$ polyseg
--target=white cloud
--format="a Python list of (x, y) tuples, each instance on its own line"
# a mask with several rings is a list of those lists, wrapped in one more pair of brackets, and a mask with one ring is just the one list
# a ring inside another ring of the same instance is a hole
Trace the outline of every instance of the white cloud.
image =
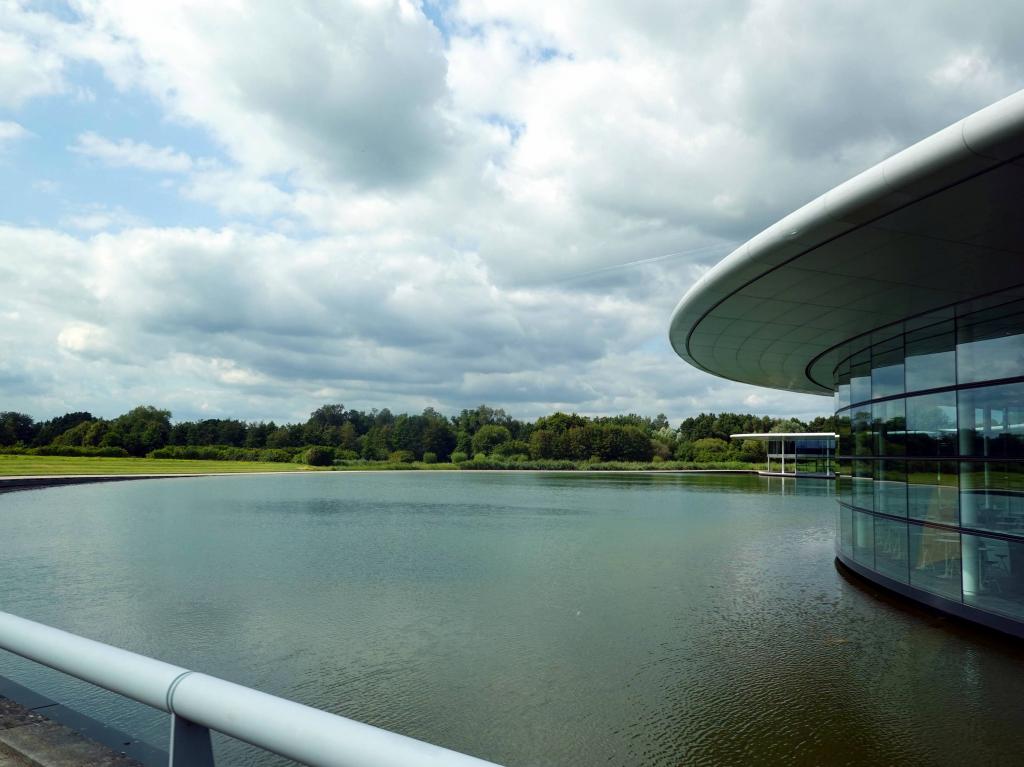
[(127, 139), (112, 141), (93, 132), (86, 132), (79, 135), (73, 144), (67, 148), (72, 152), (96, 159), (111, 167), (129, 167), (143, 170), (167, 173), (185, 173), (193, 168), (193, 160), (188, 154), (174, 150), (172, 147), (155, 147), (148, 144)]
[(105, 231), (130, 227), (142, 226), (145, 222), (142, 218), (130, 213), (120, 206), (112, 207), (94, 204), (81, 207), (77, 210), (62, 217), (60, 222), (63, 227), (90, 232)]
[(297, 172), (313, 178), (331, 178), (365, 186), (419, 179), (436, 167), (452, 139), (444, 112), (446, 64), (441, 36), (420, 11), (407, 4), (372, 2), (250, 4), (242, 14), (235, 7), (204, 4), (114, 2), (89, 7), (89, 22), (99, 35), (126, 41), (133, 45), (133, 57), (106, 61), (110, 76), (117, 82), (143, 88), (160, 100), (171, 115), (206, 127), (239, 163), (259, 174)]
[(63, 349), (77, 354), (92, 353), (109, 350), (112, 346), (107, 330), (96, 325), (85, 323), (73, 323), (62, 328), (57, 337), (58, 346)]
[(957, 85), (982, 75), (988, 68), (988, 62), (977, 54), (959, 53), (952, 57), (940, 67), (931, 73), (930, 79), (934, 84)]
[(224, 214), (230, 216), (252, 216), (265, 218), (293, 212), (295, 205), (294, 198), (277, 187), (274, 183), (243, 171), (220, 168), (208, 168), (193, 173), (181, 187), (182, 194), (189, 199), (212, 205)]
[[(148, 397), (176, 408), (280, 418), (330, 395), (353, 405), (457, 408), (485, 400), (528, 416), (558, 406), (593, 413), (628, 410), (686, 415), (700, 410), (738, 409), (814, 415), (830, 403), (718, 381), (688, 367), (671, 354), (664, 339), (670, 311), (686, 288), (716, 259), (781, 215), (888, 154), (1011, 91), (1024, 77), (1021, 18), (1013, 4), (980, 12), (962, 3), (868, 1), (819, 7), (793, 0), (668, 2), (489, 0), (445, 5), (447, 40), (414, 3), (380, 1), (203, 4), (82, 1), (70, 21), (9, 4), (0, 27), (0, 106), (18, 109), (33, 98), (60, 93), (85, 114), (101, 115), (112, 85), (119, 101), (201, 135), (221, 150), (217, 161), (199, 159), (133, 128), (131, 138), (82, 133), (70, 148), (104, 165), (154, 171), (153, 187), (182, 195), (182, 209), (203, 211), (170, 227), (148, 227), (129, 207), (85, 199), (67, 204), (61, 224), (79, 236), (19, 226), (0, 229), (1, 309), (24, 319), (0, 328), (0, 345), (25, 358), (41, 393), (58, 372), (75, 377), (82, 398), (128, 406)], [(76, 81), (78, 66), (99, 67), (105, 87)], [(118, 353), (116, 378), (103, 366)]]
[[(59, 52), (41, 47), (25, 36), (0, 27), (0, 107), (17, 108), (32, 98), (59, 93), (64, 90), (63, 59)], [(8, 9), (0, 7), (0, 13), (6, 13)]]
[(268, 383), (268, 379), (259, 373), (241, 367), (233, 360), (215, 357), (204, 357), (186, 353), (174, 353), (170, 359), (170, 365), (178, 374), (224, 385), (234, 389), (241, 387), (250, 387)]
[(4, 149), (6, 145), (29, 136), (29, 132), (16, 122), (0, 120), (0, 150)]
[[(548, 288), (501, 288), (473, 254), (451, 252), (444, 263), (410, 253), (402, 243), (380, 243), (369, 251), (340, 239), (300, 240), (235, 231), (136, 229), (75, 240), (55, 233), (0, 228), (0, 243), (20, 281), (0, 302), (0, 310), (26, 317), (19, 327), (0, 326), (0, 342), (40, 369), (79, 380), (102, 402), (138, 398), (148, 391), (177, 408), (194, 408), (185, 391), (246, 417), (282, 416), (280, 400), (311, 406), (328, 391), (354, 406), (437, 407), (451, 411), (483, 400), (529, 416), (557, 407), (595, 413), (613, 409), (661, 409), (680, 416), (690, 408), (685, 380), (707, 378), (676, 363), (663, 340), (655, 352), (640, 351), (650, 337), (663, 336), (664, 305), (673, 300), (678, 287), (669, 281), (660, 306), (614, 291), (600, 297)], [(63, 354), (55, 358), (44, 340), (48, 338)], [(62, 280), (60, 292), (50, 289), (54, 279)]]

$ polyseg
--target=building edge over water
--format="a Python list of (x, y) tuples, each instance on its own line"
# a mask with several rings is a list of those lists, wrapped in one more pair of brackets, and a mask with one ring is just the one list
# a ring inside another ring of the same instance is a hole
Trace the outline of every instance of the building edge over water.
[(840, 185), (776, 223), (730, 254), (688, 291), (673, 313), (669, 334), (674, 350), (693, 366), (731, 380), (793, 391), (832, 395), (838, 422), (836, 558), (867, 579), (942, 611), (1024, 637), (1024, 210), (1024, 94), (1023, 90), (957, 122)]
[(834, 478), (834, 458), (836, 435), (830, 432), (774, 432), (770, 433), (741, 433), (729, 435), (731, 439), (764, 442), (766, 446), (766, 459), (765, 468), (757, 473), (768, 476)]

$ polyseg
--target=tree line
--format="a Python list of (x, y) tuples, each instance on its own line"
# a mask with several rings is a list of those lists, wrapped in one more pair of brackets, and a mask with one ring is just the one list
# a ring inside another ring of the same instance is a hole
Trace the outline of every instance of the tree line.
[(251, 422), (227, 418), (172, 422), (171, 411), (144, 405), (108, 420), (81, 410), (40, 422), (18, 411), (0, 412), (0, 448), (55, 454), (144, 456), (174, 458), (219, 458), (244, 460), (299, 461), (325, 465), (337, 460), (457, 462), (488, 457), (523, 461), (547, 459), (644, 462), (672, 460), (698, 462), (759, 461), (764, 459), (764, 444), (756, 441), (730, 442), (729, 434), (776, 431), (834, 431), (832, 416), (821, 416), (809, 422), (733, 413), (701, 413), (673, 427), (663, 413), (652, 418), (633, 414), (593, 417), (557, 412), (531, 422), (510, 417), (504, 410), (482, 405), (448, 417), (429, 407), (419, 414), (394, 414), (388, 409), (364, 411), (327, 403), (313, 411), (307, 420), (299, 423)]

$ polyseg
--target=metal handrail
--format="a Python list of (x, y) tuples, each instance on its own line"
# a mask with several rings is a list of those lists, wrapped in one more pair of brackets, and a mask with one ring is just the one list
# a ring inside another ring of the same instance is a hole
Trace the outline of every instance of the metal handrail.
[(290, 759), (316, 767), (486, 767), (492, 763), (203, 674), (0, 611), (0, 648), (171, 714), (172, 720), (169, 765), (196, 767), (214, 764), (209, 733), (212, 729)]

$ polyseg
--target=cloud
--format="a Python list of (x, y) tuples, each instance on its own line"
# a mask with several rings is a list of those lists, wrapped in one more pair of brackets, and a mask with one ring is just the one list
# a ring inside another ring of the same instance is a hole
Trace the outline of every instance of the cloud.
[(64, 90), (63, 65), (64, 59), (58, 52), (41, 47), (26, 36), (0, 27), (0, 107), (17, 108), (31, 99), (59, 93)]
[[(62, 397), (48, 380), (72, 380), (70, 395), (115, 411), (148, 398), (186, 415), (200, 409), (248, 416), (294, 417), (330, 397), (358, 406), (463, 408), (484, 401), (530, 416), (558, 407), (590, 413), (663, 411), (675, 417), (719, 408), (811, 416), (829, 410), (829, 402), (719, 381), (679, 362), (665, 341), (669, 313), (682, 294), (710, 265), (772, 221), (889, 154), (1012, 91), (1024, 78), (1023, 22), (1013, 3), (978, 10), (953, 2), (864, 3), (818, 7), (793, 0), (631, 3), (605, 0), (444, 3), (440, 31), (414, 2), (387, 1), (211, 4), (82, 2), (62, 16), (6, 5), (0, 48), (0, 108), (21, 109), (33, 99), (60, 96), (88, 126), (102, 126), (109, 103), (201, 140), (171, 146), (142, 120), (107, 137), (101, 129), (79, 133), (69, 148), (101, 165), (151, 171), (119, 198), (76, 196), (75, 163), (45, 170), (65, 214), (56, 229), (40, 228), (29, 214), (0, 230), (1, 313), (22, 319), (0, 324), (0, 342), (36, 372), (39, 394), (17, 394), (26, 408), (53, 407)], [(13, 116), (44, 143), (48, 132), (25, 112)], [(147, 226), (156, 209), (173, 226)], [(63, 158), (67, 137), (49, 148)]]
[(89, 8), (89, 23), (99, 34), (129, 42), (133, 57), (105, 62), (112, 80), (144, 89), (160, 100), (171, 115), (206, 127), (236, 161), (254, 173), (298, 173), (313, 178), (327, 178), (367, 187), (406, 183), (423, 178), (443, 159), (454, 139), (445, 112), (445, 57), (441, 35), (419, 10), (409, 3), (373, 2), (251, 4), (243, 14), (228, 6), (135, 3), (114, 1)]
[(295, 199), (272, 182), (236, 169), (215, 168), (211, 167), (193, 173), (181, 187), (182, 194), (188, 199), (212, 205), (228, 216), (245, 216), (266, 218), (294, 213)]
[[(110, 386), (112, 396), (141, 380), (170, 398), (175, 390), (203, 390), (203, 400), (246, 417), (282, 416), (281, 409), (260, 412), (266, 398), (315, 405), (315, 392), (329, 392), (353, 406), (437, 406), (449, 412), (483, 400), (534, 416), (555, 407), (592, 412), (615, 406), (635, 410), (638, 396), (651, 407), (671, 408), (683, 401), (674, 392), (680, 372), (664, 342), (657, 353), (639, 351), (649, 336), (661, 335), (663, 314), (625, 295), (566, 294), (550, 288), (512, 289), (498, 287), (475, 255), (452, 252), (445, 264), (413, 255), (396, 244), (366, 252), (342, 240), (307, 241), (228, 230), (133, 229), (79, 239), (40, 230), (30, 233), (11, 228), (0, 230), (0, 243), (11, 256), (10, 269), (21, 276), (21, 290), (0, 301), (0, 308), (27, 318), (19, 328), (0, 327), (0, 339), (44, 369)], [(70, 280), (57, 295), (49, 288), (54, 276)]]
[(122, 139), (118, 141), (109, 140), (93, 132), (86, 132), (79, 135), (76, 140), (68, 149), (78, 154), (96, 159), (111, 167), (127, 167), (150, 171), (166, 173), (185, 173), (193, 168), (193, 161), (191, 157), (170, 147), (157, 148), (143, 142), (137, 142), (130, 139)]
[(60, 349), (76, 355), (109, 359), (116, 347), (112, 339), (112, 334), (105, 328), (89, 323), (79, 323), (68, 324), (61, 329), (57, 336), (57, 344)]
[(11, 121), (4, 121), (0, 120), (0, 150), (3, 150), (7, 145), (16, 141), (27, 137), (31, 134), (18, 123)]
[(118, 206), (111, 207), (94, 204), (79, 207), (76, 211), (63, 216), (60, 221), (61, 225), (66, 228), (93, 232), (141, 226), (145, 223), (142, 218), (130, 213), (122, 207)]

